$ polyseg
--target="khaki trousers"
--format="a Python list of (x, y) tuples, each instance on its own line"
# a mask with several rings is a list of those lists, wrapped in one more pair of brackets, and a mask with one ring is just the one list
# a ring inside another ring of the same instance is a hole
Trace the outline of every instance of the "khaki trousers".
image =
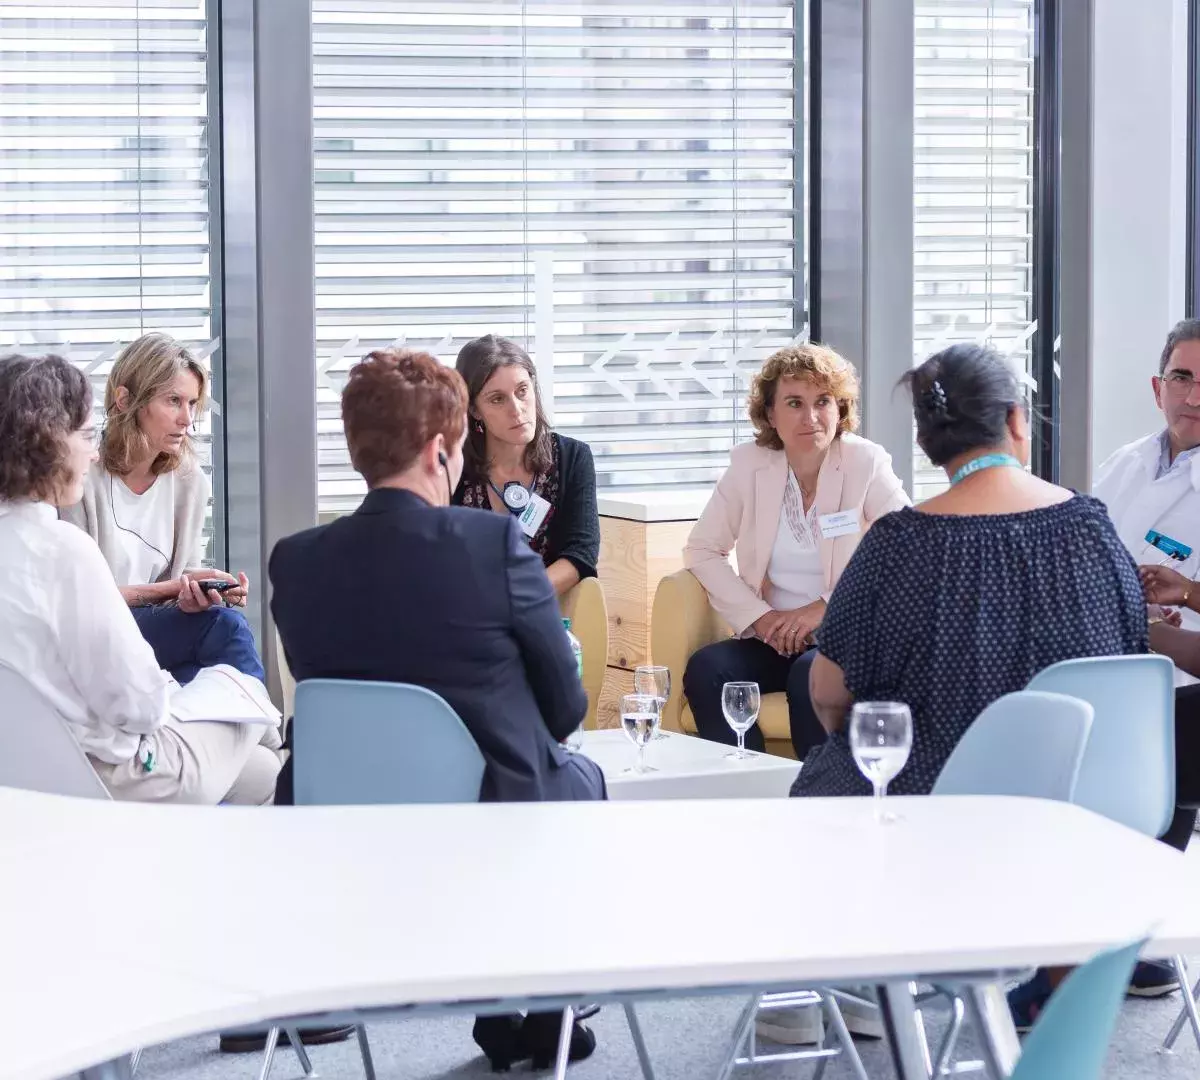
[(93, 766), (114, 799), (125, 801), (182, 803), (204, 805), (227, 803), (243, 805), (270, 805), (273, 801), (277, 775), (282, 765), (279, 729), (270, 725), (198, 721), (183, 723), (169, 717), (162, 727), (146, 739), (156, 758), (152, 771), (146, 773), (137, 757), (118, 766), (93, 760)]

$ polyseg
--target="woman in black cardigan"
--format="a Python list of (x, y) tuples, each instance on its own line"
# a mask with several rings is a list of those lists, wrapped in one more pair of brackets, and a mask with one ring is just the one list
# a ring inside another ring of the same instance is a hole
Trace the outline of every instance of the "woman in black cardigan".
[(560, 597), (585, 577), (595, 577), (600, 543), (594, 462), (588, 445), (551, 431), (539, 400), (534, 363), (521, 347), (507, 339), (489, 335), (464, 345), (455, 364), (468, 387), (469, 417), (462, 479), (452, 499), (455, 504), (515, 515), (532, 548), (543, 558), (551, 582)]

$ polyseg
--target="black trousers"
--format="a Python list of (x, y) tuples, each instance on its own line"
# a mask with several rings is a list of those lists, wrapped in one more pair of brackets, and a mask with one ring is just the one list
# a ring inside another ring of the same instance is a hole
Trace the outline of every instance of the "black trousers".
[(1160, 839), (1165, 843), (1181, 851), (1186, 850), (1195, 826), (1197, 815), (1196, 807), (1200, 805), (1200, 684), (1177, 688), (1175, 699), (1176, 800), (1177, 806), (1172, 822), (1167, 831)]
[[(690, 658), (683, 677), (684, 694), (692, 710), (699, 735), (707, 740), (733, 745), (737, 738), (723, 717), (721, 697), (724, 683), (734, 681), (758, 682), (762, 694), (787, 692), (791, 738), (798, 759), (803, 761), (810, 749), (824, 742), (826, 735), (813, 710), (809, 693), (809, 669), (817, 653), (814, 648), (796, 657), (784, 657), (758, 639), (729, 639), (701, 648)], [(760, 751), (764, 750), (764, 738), (756, 723), (745, 735), (747, 748)]]

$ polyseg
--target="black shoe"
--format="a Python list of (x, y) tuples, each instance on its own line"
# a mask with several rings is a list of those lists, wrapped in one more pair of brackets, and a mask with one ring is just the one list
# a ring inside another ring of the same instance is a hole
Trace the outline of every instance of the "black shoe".
[(1179, 989), (1179, 983), (1173, 965), (1157, 961), (1139, 961), (1135, 966), (1127, 991), (1127, 995), (1148, 998), (1163, 997)]
[[(252, 1031), (221, 1034), (219, 1041), (219, 1052), (235, 1054), (259, 1052), (265, 1049), (267, 1038), (267, 1030)], [(302, 1043), (306, 1046), (326, 1045), (347, 1040), (355, 1034), (355, 1026), (349, 1026), (299, 1028)], [(290, 1040), (286, 1031), (281, 1029), (277, 1046), (290, 1046)]]
[(510, 1015), (484, 1016), (476, 1018), (472, 1034), (474, 1040), (487, 1057), (493, 1072), (509, 1072), (513, 1064), (530, 1058), (531, 1052), (526, 1041), (524, 1029), (524, 1019), (519, 1013)]
[[(524, 1026), (525, 1040), (531, 1051), (533, 1070), (547, 1070), (553, 1066), (557, 1056), (562, 1017), (562, 1012), (531, 1013), (526, 1017)], [(568, 1062), (576, 1062), (589, 1058), (596, 1048), (595, 1034), (588, 1028), (577, 1021), (573, 1025), (569, 1047)]]

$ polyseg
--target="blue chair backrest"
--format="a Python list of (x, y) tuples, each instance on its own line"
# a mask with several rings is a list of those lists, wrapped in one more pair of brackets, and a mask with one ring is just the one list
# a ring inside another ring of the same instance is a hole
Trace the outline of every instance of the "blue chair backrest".
[(1056, 990), (1023, 1043), (1022, 1052), (1009, 1080), (1099, 1080), (1103, 1076), (1113, 1027), (1125, 995), (1137, 955), (1146, 942), (1142, 940), (1103, 952), (1069, 974)]
[(294, 796), (296, 805), (358, 805), (477, 802), (485, 764), (477, 744), (457, 714), (439, 695), (420, 687), (405, 684), (344, 680), (316, 679), (297, 684), (292, 736), (295, 751)]
[(1094, 717), (1092, 706), (1077, 698), (1053, 693), (1026, 691), (1006, 695), (993, 702), (973, 721), (947, 760), (933, 788), (933, 795), (973, 794), (1027, 796), (1071, 802)]
[(1093, 705), (1095, 716), (1076, 788), (1074, 802), (1152, 837), (1161, 836), (1171, 821), (1175, 804), (1174, 669), (1170, 660), (1163, 656), (1143, 655), (1079, 659), (1058, 663), (1035, 676), (1027, 689), (1060, 693), (1080, 698)]

